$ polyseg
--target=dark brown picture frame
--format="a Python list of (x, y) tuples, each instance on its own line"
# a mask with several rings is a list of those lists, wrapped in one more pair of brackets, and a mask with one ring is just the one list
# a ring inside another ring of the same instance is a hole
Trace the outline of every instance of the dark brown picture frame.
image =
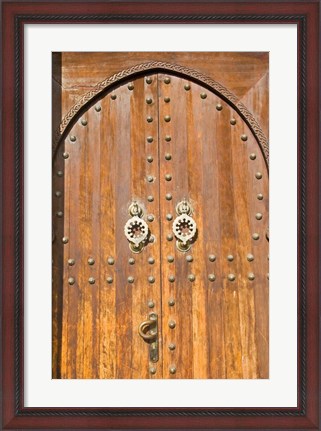
[[(226, 429), (320, 429), (319, 354), (319, 123), (319, 52), (320, 0), (255, 2), (173, 2), (87, 2), (83, 1), (67, 2), (39, 1), (40, 2), (9, 1), (2, 1), (2, 173), (2, 343), (2, 429)], [(24, 408), (24, 360), (23, 353), (24, 301), (24, 197), (23, 193), (24, 177), (24, 112), (23, 99), (24, 91), (23, 78), (24, 74), (23, 37), (24, 24), (69, 23), (87, 24), (116, 23), (153, 24), (176, 23), (183, 25), (187, 23), (294, 24), (298, 25), (298, 184), (298, 271), (297, 284), (298, 306), (298, 350), (297, 354), (298, 372), (297, 407), (291, 408), (91, 408)]]

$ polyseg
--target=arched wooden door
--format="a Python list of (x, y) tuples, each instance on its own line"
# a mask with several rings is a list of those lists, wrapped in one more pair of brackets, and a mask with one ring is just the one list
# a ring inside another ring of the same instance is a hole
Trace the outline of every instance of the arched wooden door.
[(244, 118), (227, 98), (199, 80), (169, 71), (147, 71), (143, 75), (130, 77), (106, 91), (76, 115), (55, 154), (53, 172), (53, 261), (54, 289), (62, 288), (60, 305), (62, 311), (60, 353), (60, 378), (268, 378), (268, 170), (264, 149)]

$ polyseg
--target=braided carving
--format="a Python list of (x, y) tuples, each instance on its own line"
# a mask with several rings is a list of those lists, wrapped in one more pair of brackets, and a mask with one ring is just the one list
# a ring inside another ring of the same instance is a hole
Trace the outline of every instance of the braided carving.
[(268, 141), (263, 131), (258, 123), (242, 102), (240, 102), (236, 96), (220, 83), (212, 79), (193, 69), (183, 66), (165, 62), (155, 61), (136, 65), (121, 71), (109, 77), (95, 85), (91, 90), (83, 95), (72, 107), (63, 119), (54, 137), (53, 150), (53, 155), (58, 145), (64, 137), (64, 133), (74, 118), (84, 106), (101, 93), (120, 81), (137, 74), (147, 71), (155, 70), (170, 71), (188, 78), (192, 78), (197, 81), (202, 85), (207, 87), (221, 97), (235, 109), (249, 126), (257, 140), (263, 152), (264, 157), (268, 166), (269, 160), (269, 148)]

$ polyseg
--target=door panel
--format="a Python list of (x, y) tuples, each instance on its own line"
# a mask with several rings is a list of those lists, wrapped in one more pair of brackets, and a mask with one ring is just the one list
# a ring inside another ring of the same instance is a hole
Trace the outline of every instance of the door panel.
[[(132, 254), (124, 234), (124, 227), (129, 217), (128, 208), (133, 200), (137, 200), (143, 207), (147, 218), (147, 195), (153, 196), (153, 202), (149, 203), (148, 211), (158, 217), (158, 181), (147, 182), (147, 153), (157, 161), (148, 173), (157, 179), (158, 139), (157, 113), (153, 113), (157, 104), (157, 80), (146, 88), (144, 79), (134, 80), (134, 91), (127, 88), (133, 83), (127, 83), (108, 94), (84, 113), (74, 126), (65, 142), (65, 150), (69, 155), (65, 162), (65, 234), (70, 239), (64, 246), (64, 296), (63, 319), (62, 365), (61, 374), (63, 378), (145, 378), (149, 376), (148, 366), (141, 367), (141, 363), (148, 363), (148, 347), (138, 335), (137, 327), (148, 315), (148, 305), (152, 299), (155, 304), (153, 311), (157, 312), (160, 305), (160, 292), (159, 241), (149, 242), (141, 254)], [(153, 236), (159, 239), (159, 227), (157, 222), (149, 223)], [(150, 96), (154, 103), (150, 107), (144, 100)], [(146, 138), (151, 135), (157, 144), (153, 145)], [(155, 276), (155, 283), (148, 283), (148, 276)], [(74, 266), (67, 265), (68, 259), (75, 259)], [(149, 256), (156, 261), (152, 264), (147, 263)], [(153, 116), (153, 122), (147, 122), (147, 116)], [(128, 262), (130, 258), (135, 259), (134, 264)], [(72, 284), (67, 283), (72, 276)], [(57, 158), (62, 157), (59, 150)]]
[[(53, 196), (53, 210), (55, 239), (53, 243), (53, 309), (62, 308), (61, 351), (59, 342), (53, 343), (53, 355), (60, 364), (60, 377), (68, 378), (268, 378), (268, 238), (268, 170), (263, 154), (255, 137), (243, 119), (225, 99), (194, 80), (171, 73), (151, 73), (119, 84), (91, 104), (76, 121), (59, 147), (54, 160), (53, 187), (63, 192), (59, 198)], [(197, 231), (187, 252), (178, 250), (173, 229), (177, 204), (184, 200), (190, 204)], [(135, 200), (143, 210), (143, 217), (149, 228), (149, 237), (140, 253), (132, 253), (123, 228), (130, 217), (129, 206)], [(139, 324), (148, 319), (151, 312), (158, 314), (159, 357), (157, 363), (150, 360), (150, 343), (143, 340), (138, 333)], [(57, 217), (58, 212), (63, 210), (63, 217)]]
[[(196, 84), (174, 76), (170, 76), (170, 83), (164, 83), (165, 76), (159, 75), (160, 173), (162, 245), (164, 363), (164, 376), (175, 365), (177, 378), (255, 378), (267, 376), (267, 338), (268, 326), (266, 305), (268, 301), (267, 291), (268, 287), (267, 275), (268, 271), (266, 230), (267, 226), (267, 171), (263, 156), (251, 132), (237, 113), (219, 97)], [(165, 220), (168, 213), (175, 215), (175, 205), (184, 198), (191, 202), (197, 226), (197, 239), (188, 253), (180, 253), (175, 246), (175, 242), (166, 239), (173, 223)], [(174, 263), (167, 263), (167, 255), (175, 255)], [(169, 151), (173, 157), (167, 162), (163, 155)], [(171, 329), (167, 323), (173, 319), (176, 323), (175, 329)], [(173, 175), (170, 183), (164, 179), (167, 172)], [(260, 192), (265, 196), (263, 201), (258, 200), (255, 195)], [(172, 201), (166, 201), (165, 195), (170, 192), (173, 196)], [(261, 235), (259, 240), (253, 240), (252, 235), (257, 232)], [(256, 172), (264, 173), (262, 179), (255, 179)], [(254, 254), (254, 261), (248, 262), (247, 254)], [(167, 306), (170, 298), (175, 300), (175, 306)], [(257, 220), (255, 215), (260, 212), (263, 216), (262, 220)], [(170, 275), (175, 275), (175, 282), (167, 281)], [(210, 262), (209, 255), (216, 255), (215, 262)], [(171, 117), (170, 123), (163, 120), (167, 114)], [(177, 346), (173, 351), (167, 347), (173, 343)], [(251, 152), (255, 153), (255, 161), (249, 158)], [(165, 139), (166, 134), (172, 138), (168, 143)], [(170, 97), (170, 102), (164, 102), (165, 97)], [(189, 276), (195, 277), (195, 281), (190, 281)], [(260, 366), (258, 370), (258, 353)]]

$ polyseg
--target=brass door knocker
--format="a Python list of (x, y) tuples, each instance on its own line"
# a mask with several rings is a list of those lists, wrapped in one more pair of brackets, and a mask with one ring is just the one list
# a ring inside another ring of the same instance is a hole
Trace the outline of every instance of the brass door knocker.
[(137, 202), (133, 202), (129, 208), (129, 213), (132, 217), (127, 221), (124, 227), (124, 232), (126, 237), (129, 242), (129, 247), (133, 253), (140, 253), (143, 249), (147, 240), (148, 236), (149, 230), (147, 223), (143, 219), (143, 210), (141, 206)]
[(182, 252), (187, 252), (191, 248), (191, 244), (195, 237), (197, 229), (196, 223), (194, 219), (189, 215), (193, 212), (191, 206), (185, 199), (177, 204), (176, 208), (176, 212), (178, 215), (175, 219), (173, 223), (172, 229), (174, 234), (177, 239), (176, 244), (178, 250)]

